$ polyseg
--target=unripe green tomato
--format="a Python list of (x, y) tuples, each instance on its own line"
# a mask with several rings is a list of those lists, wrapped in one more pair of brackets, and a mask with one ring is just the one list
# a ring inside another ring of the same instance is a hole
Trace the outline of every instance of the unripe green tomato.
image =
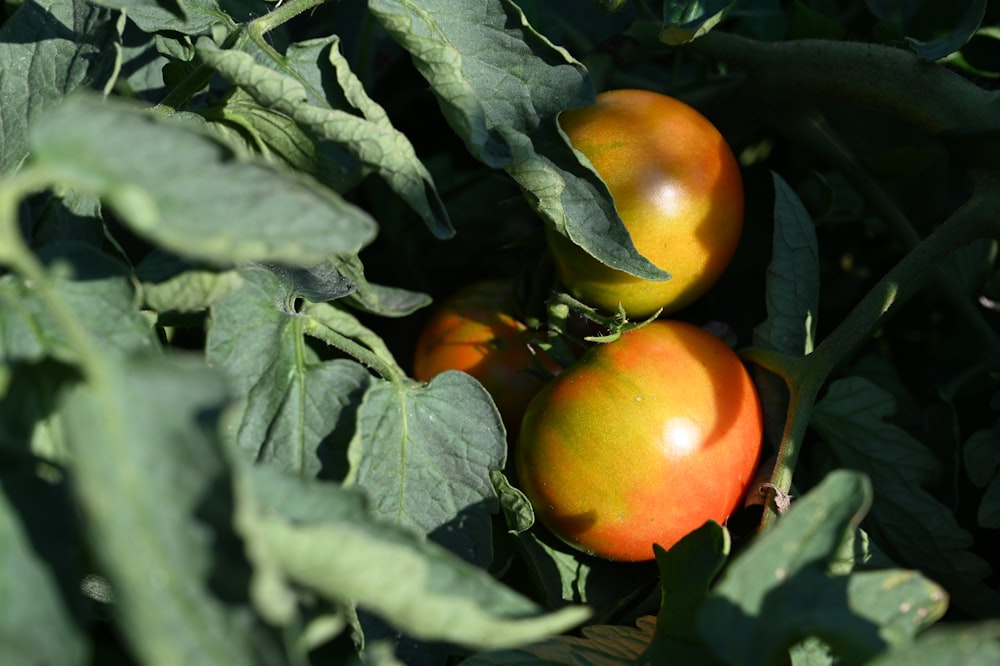
[(660, 320), (629, 332), (614, 342), (597, 345), (543, 388), (531, 402), (525, 414), (515, 454), (516, 477), (541, 523), (569, 544), (589, 554), (620, 561), (652, 560), (654, 542), (667, 549), (710, 519), (723, 523), (742, 502), (758, 467), (762, 438), (762, 414), (757, 392), (739, 357), (715, 336), (687, 323)]
[(560, 124), (573, 146), (588, 158), (609, 188), (618, 212), (638, 251), (655, 265), (671, 274), (671, 280), (651, 282), (605, 265), (562, 236), (549, 230), (547, 239), (562, 281), (571, 293), (589, 305), (614, 313), (620, 303), (631, 318), (643, 318), (662, 308), (666, 314), (692, 303), (715, 283), (733, 257), (742, 231), (744, 210), (744, 194), (739, 166), (730, 148), (715, 126), (695, 109), (669, 96), (642, 90), (616, 90), (599, 94), (592, 106), (565, 111), (560, 117)]
[(435, 310), (424, 326), (416, 344), (413, 361), (413, 377), (421, 381), (429, 381), (436, 375), (446, 370), (461, 370), (475, 377), (492, 396), (509, 434), (515, 435), (527, 404), (545, 384), (537, 371), (540, 365), (553, 373), (560, 369), (550, 358), (541, 353), (536, 357), (528, 343), (539, 335), (517, 318), (511, 284), (497, 280), (487, 280), (467, 285), (443, 301)]

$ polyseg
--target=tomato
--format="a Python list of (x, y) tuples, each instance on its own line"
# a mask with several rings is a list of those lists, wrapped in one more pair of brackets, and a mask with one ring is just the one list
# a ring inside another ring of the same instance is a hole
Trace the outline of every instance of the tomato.
[(541, 354), (538, 361), (529, 347), (530, 340), (539, 336), (516, 317), (512, 289), (507, 282), (491, 280), (467, 285), (444, 301), (425, 324), (417, 341), (413, 362), (413, 377), (421, 381), (427, 381), (445, 370), (461, 370), (476, 378), (492, 396), (510, 434), (515, 434), (525, 409), (530, 400), (545, 384), (537, 371), (540, 362), (552, 373), (558, 369), (552, 361)]
[(662, 307), (665, 313), (680, 309), (697, 299), (716, 282), (734, 255), (742, 230), (744, 209), (743, 186), (738, 164), (729, 146), (714, 125), (697, 111), (676, 99), (654, 92), (638, 90), (617, 90), (599, 94), (592, 106), (565, 111), (559, 121), (574, 147), (588, 158), (611, 192), (617, 210), (638, 251), (656, 265), (672, 275), (666, 282), (645, 280), (605, 265), (564, 237), (550, 230), (546, 236), (563, 284), (576, 297), (594, 307), (614, 313), (620, 303), (632, 318), (646, 317)]
[(711, 518), (721, 523), (741, 504), (755, 473), (761, 452), (762, 418), (758, 395), (740, 358), (715, 336), (691, 324), (660, 320), (626, 333), (614, 342), (595, 346), (541, 390), (526, 410), (515, 454), (515, 470), (519, 484), (532, 503), (537, 517), (552, 533), (582, 551), (612, 560), (637, 561), (652, 559), (654, 542), (667, 549)]

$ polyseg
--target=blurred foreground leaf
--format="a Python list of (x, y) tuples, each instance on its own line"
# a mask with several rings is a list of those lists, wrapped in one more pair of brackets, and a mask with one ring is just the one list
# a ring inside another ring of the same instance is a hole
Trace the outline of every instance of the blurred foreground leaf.
[(780, 518), (775, 527), (758, 538), (730, 566), (703, 606), (697, 621), (706, 645), (726, 663), (770, 665), (781, 660), (786, 650), (803, 638), (813, 636), (830, 645), (834, 654), (849, 661), (860, 663), (877, 655), (892, 645), (906, 644), (916, 632), (943, 616), (947, 598), (939, 587), (913, 571), (891, 570), (831, 575), (828, 570), (845, 537), (854, 531), (872, 503), (872, 490), (867, 478), (855, 472), (835, 471), (797, 502)]
[(238, 540), (231, 531), (232, 493), (230, 472), (215, 433), (218, 413), (227, 396), (221, 376), (189, 361), (159, 358), (120, 362), (92, 360), (93, 377), (68, 392), (63, 413), (72, 456), (73, 487), (85, 519), (86, 535), (113, 590), (116, 618), (134, 652), (146, 663), (187, 663), (194, 654), (205, 664), (268, 663), (274, 659), (265, 633), (246, 607), (224, 602), (246, 598), (248, 571)]
[(332, 484), (306, 481), (263, 467), (247, 469), (241, 527), (259, 564), (257, 569), (333, 600), (355, 603), (361, 608), (374, 613), (408, 635), (427, 641), (445, 641), (476, 649), (513, 646), (564, 631), (584, 620), (589, 613), (582, 607), (568, 608), (544, 615), (534, 603), (496, 581), (487, 572), (410, 532), (371, 518), (361, 493)]
[(129, 103), (100, 100), (90, 96), (73, 96), (39, 121), (32, 131), (33, 160), (37, 165), (48, 168), (56, 179), (69, 186), (97, 193), (139, 234), (180, 255), (223, 264), (253, 260), (302, 265), (316, 264), (334, 253), (354, 254), (374, 238), (376, 226), (368, 215), (306, 176), (276, 169), (265, 163), (241, 160), (188, 116), (163, 118)]

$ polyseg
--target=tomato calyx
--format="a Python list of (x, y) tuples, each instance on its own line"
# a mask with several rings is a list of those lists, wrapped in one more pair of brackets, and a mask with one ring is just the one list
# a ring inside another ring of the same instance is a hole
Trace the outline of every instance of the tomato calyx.
[(584, 351), (595, 343), (609, 343), (615, 341), (623, 334), (643, 327), (654, 321), (660, 316), (662, 309), (639, 321), (631, 321), (621, 304), (614, 314), (608, 315), (564, 292), (556, 292), (546, 302), (550, 327), (550, 331), (556, 333), (556, 338), (563, 340), (578, 349)]

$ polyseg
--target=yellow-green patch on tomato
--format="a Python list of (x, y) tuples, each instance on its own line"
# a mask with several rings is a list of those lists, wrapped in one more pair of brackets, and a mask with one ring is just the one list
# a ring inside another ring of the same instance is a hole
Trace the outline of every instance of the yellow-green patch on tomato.
[(733, 257), (743, 228), (744, 194), (738, 163), (724, 138), (708, 119), (691, 107), (669, 96), (642, 90), (618, 90), (601, 93), (592, 106), (565, 111), (560, 117), (560, 124), (573, 146), (587, 157), (609, 188), (618, 212), (639, 253), (673, 276), (667, 281), (649, 281), (607, 266), (552, 230), (547, 233), (549, 245), (563, 283), (573, 295), (592, 306), (614, 313), (620, 304), (633, 319), (647, 316), (662, 308), (665, 313), (678, 310), (701, 296), (716, 282)]
[(760, 458), (762, 431), (761, 407), (755, 388), (739, 357), (715, 336), (693, 325), (674, 321), (657, 321), (627, 333), (614, 342), (596, 346), (547, 385), (530, 403), (523, 420), (515, 456), (518, 483), (532, 502), (537, 518), (557, 536), (587, 553), (614, 560), (637, 561), (652, 559), (654, 542), (667, 549), (709, 519), (723, 523), (743, 500)]

